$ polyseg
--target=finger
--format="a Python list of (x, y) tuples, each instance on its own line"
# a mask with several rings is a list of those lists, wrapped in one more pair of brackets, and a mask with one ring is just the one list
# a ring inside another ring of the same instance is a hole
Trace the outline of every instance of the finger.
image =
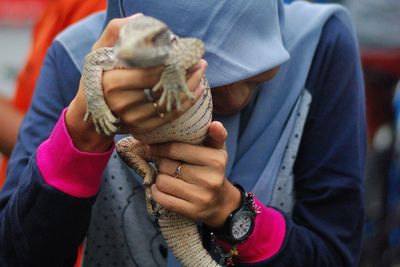
[(105, 98), (108, 106), (109, 106), (113, 113), (118, 114), (118, 117), (121, 117), (123, 113), (127, 112), (136, 106), (140, 104), (145, 104), (149, 102), (146, 100), (142, 90), (128, 89), (122, 89), (120, 90), (111, 90), (107, 92)]
[(155, 105), (151, 102), (145, 102), (136, 106), (134, 103), (127, 104), (120, 113), (120, 119), (123, 124), (126, 124), (127, 127), (131, 127), (142, 128), (139, 124), (153, 117), (157, 117), (158, 116), (158, 112), (154, 106)]
[[(156, 66), (158, 67), (146, 68), (113, 69), (104, 72), (102, 84), (105, 92), (115, 90), (125, 89), (130, 90), (136, 89), (137, 90), (143, 90), (143, 88), (151, 88), (159, 81), (164, 68), (163, 66)], [(205, 72), (207, 64), (201, 63), (198, 68), (189, 75), (187, 80), (187, 84), (190, 91), (194, 91), (200, 86), (202, 78)], [(187, 97), (181, 92), (181, 97), (183, 100)], [(161, 93), (155, 93), (159, 95)]]
[[(176, 212), (182, 215), (188, 215), (181, 211), (185, 211), (192, 210), (193, 208), (193, 204), (185, 199), (181, 197), (177, 197), (176, 194), (171, 194), (164, 191), (171, 191), (169, 190), (162, 190), (157, 184), (153, 184), (151, 188), (151, 193), (154, 201), (158, 203), (163, 207), (170, 211)], [(179, 182), (183, 183), (182, 181)], [(161, 187), (163, 187), (162, 184)]]
[(208, 63), (204, 59), (200, 59), (199, 62), (194, 65), (187, 70), (188, 75), (189, 74), (194, 72), (200, 69), (207, 69)]
[[(137, 134), (141, 134), (149, 132), (177, 118), (182, 111), (178, 111), (168, 112), (164, 111), (160, 108), (156, 102), (145, 102), (138, 105), (134, 103), (129, 103), (121, 109), (120, 116), (119, 118), (121, 122), (120, 128), (121, 132), (128, 133)], [(188, 103), (183, 104), (185, 110), (191, 105)]]
[[(211, 189), (219, 187), (223, 181), (223, 177), (215, 172), (210, 171), (210, 168), (203, 166), (199, 166), (172, 160), (167, 158), (163, 158), (158, 160), (158, 169), (160, 174), (165, 174), (172, 177), (183, 180), (187, 183), (193, 184), (201, 187)], [(181, 166), (180, 170), (179, 177), (177, 177), (177, 170), (179, 166)]]
[[(181, 200), (183, 200), (189, 203), (194, 204), (207, 203), (209, 195), (211, 195), (205, 189), (193, 184), (187, 183), (183, 180), (174, 178), (168, 175), (161, 174), (157, 176), (155, 185), (157, 190), (163, 193)], [(157, 203), (162, 204), (155, 199)]]
[[(111, 70), (104, 73), (103, 80), (103, 86), (105, 89), (106, 100), (112, 111), (118, 114), (123, 123), (121, 125), (121, 132), (143, 133), (160, 126), (177, 118), (193, 105), (193, 102), (187, 98), (183, 100), (181, 110), (176, 110), (166, 113), (166, 105), (160, 106), (150, 102), (146, 102), (146, 97), (142, 88), (147, 86), (150, 87), (154, 84), (161, 74), (162, 68), (158, 67), (146, 70), (138, 69), (127, 69)], [(188, 86), (192, 87), (196, 84), (200, 83), (194, 91), (196, 99), (204, 92), (205, 86), (200, 82), (205, 69), (203, 64), (202, 67), (193, 73), (188, 80)], [(181, 93), (182, 98), (186, 97)]]
[(166, 174), (173, 177), (178, 178), (177, 175), (178, 171), (178, 167), (181, 166), (180, 171), (179, 178), (183, 179), (183, 165), (185, 164), (179, 161), (175, 161), (167, 158), (160, 158), (158, 161), (158, 169), (159, 173), (161, 173)]
[(120, 30), (122, 27), (124, 25), (131, 19), (138, 16), (142, 16), (144, 14), (140, 13), (137, 13), (129, 17), (112, 19), (108, 24), (100, 37), (96, 42), (92, 48), (92, 51), (102, 47), (110, 47), (114, 46), (118, 39)]
[(204, 144), (206, 146), (218, 149), (224, 149), (225, 147), (225, 142), (227, 139), (228, 134), (222, 123), (217, 121), (213, 121), (209, 126), (208, 131)]
[[(166, 105), (159, 106), (157, 102), (148, 102), (143, 90), (144, 87), (151, 87), (159, 78), (163, 69), (158, 67), (150, 69), (125, 69), (111, 70), (104, 73), (103, 80), (103, 86), (105, 91), (106, 101), (113, 111), (118, 114), (121, 121), (120, 133), (132, 133), (141, 134), (161, 126), (177, 118), (193, 105), (193, 101), (189, 99), (181, 92), (182, 103), (180, 110), (174, 110), (170, 112), (166, 112)], [(196, 99), (202, 95), (205, 89), (204, 85), (201, 81), (207, 65), (204, 60), (199, 64), (199, 68), (188, 76), (187, 84), (190, 90), (193, 91)]]
[(191, 71), (188, 71), (187, 76), (187, 84), (190, 91), (194, 92), (196, 88), (198, 88), (201, 84), (207, 68), (207, 64), (205, 60), (201, 60), (200, 62), (191, 68)]
[(151, 88), (160, 80), (161, 74), (164, 68), (163, 66), (158, 66), (156, 67), (143, 69), (141, 68), (119, 69), (115, 69), (109, 70), (104, 72), (102, 84), (106, 93), (108, 90), (125, 89), (131, 89), (135, 88), (138, 90), (143, 90), (143, 88)]
[(213, 167), (217, 169), (224, 168), (227, 160), (227, 153), (225, 150), (189, 144), (177, 142), (172, 142), (170, 143), (166, 143), (147, 146), (146, 153), (148, 156), (152, 156), (162, 158), (169, 158), (178, 161), (186, 162), (190, 164), (202, 166), (208, 166)]
[[(190, 99), (186, 99), (182, 104), (182, 110), (173, 110), (170, 112), (166, 112), (166, 108), (165, 105), (160, 108), (157, 104), (155, 107), (154, 103), (148, 102), (147, 104), (136, 107), (135, 111), (141, 110), (139, 114), (131, 114), (129, 118), (127, 117), (124, 121), (129, 121), (133, 125), (124, 125), (126, 126), (120, 129), (124, 132), (127, 132), (139, 134), (146, 133), (176, 119), (194, 104)], [(195, 94), (201, 94), (205, 89), (203, 85), (200, 85)], [(133, 113), (133, 110), (129, 110)], [(146, 115), (143, 114), (146, 113)], [(140, 122), (140, 124), (137, 123)]]

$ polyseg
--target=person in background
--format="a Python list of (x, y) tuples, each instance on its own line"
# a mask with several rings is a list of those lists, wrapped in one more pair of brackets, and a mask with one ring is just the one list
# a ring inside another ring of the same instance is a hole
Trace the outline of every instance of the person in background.
[(4, 125), (0, 132), (0, 151), (5, 157), (0, 164), (0, 188), (2, 187), (5, 178), (8, 159), (17, 140), (17, 134), (25, 113), (29, 108), (39, 74), (48, 48), (51, 44), (55, 36), (67, 27), (91, 14), (106, 9), (106, 0), (87, 0), (83, 1), (79, 0), (50, 0), (43, 13), (34, 26), (33, 30), (31, 47), (25, 65), (20, 72), (17, 79), (14, 98), (10, 101), (4, 97), (0, 97), (0, 125)]

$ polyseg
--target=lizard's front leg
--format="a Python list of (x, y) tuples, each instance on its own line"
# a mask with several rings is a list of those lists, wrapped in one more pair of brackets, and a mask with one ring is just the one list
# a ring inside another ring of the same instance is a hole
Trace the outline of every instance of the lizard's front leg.
[(172, 110), (172, 106), (174, 103), (177, 110), (181, 110), (181, 97), (180, 93), (183, 92), (188, 98), (193, 100), (194, 98), (186, 83), (186, 74), (187, 70), (198, 62), (204, 54), (204, 44), (200, 40), (193, 38), (177, 38), (174, 42), (169, 56), (165, 64), (165, 68), (160, 80), (152, 89), (154, 91), (160, 90), (162, 87), (163, 92), (159, 101), (159, 105), (166, 103), (166, 107), (168, 112)]
[(104, 70), (112, 69), (116, 65), (114, 52), (113, 48), (100, 48), (87, 55), (85, 59), (85, 64), (82, 76), (82, 81), (87, 103), (87, 109), (84, 120), (87, 121), (90, 115), (91, 116), (97, 132), (106, 134), (107, 135), (113, 135), (118, 129), (117, 124), (119, 121), (112, 113), (105, 100), (102, 85), (102, 79)]

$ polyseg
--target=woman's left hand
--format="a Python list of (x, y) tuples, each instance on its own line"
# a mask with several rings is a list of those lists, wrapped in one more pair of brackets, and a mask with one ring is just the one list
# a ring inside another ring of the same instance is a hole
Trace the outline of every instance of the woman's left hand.
[[(204, 146), (186, 144), (175, 142), (149, 146), (147, 150), (148, 157), (149, 156), (158, 158), (159, 168), (159, 174), (156, 179), (156, 183), (152, 187), (152, 195), (154, 200), (166, 209), (177, 213), (196, 221), (200, 221), (212, 227), (217, 228), (222, 227), (228, 215), (240, 205), (240, 191), (228, 181), (225, 176), (225, 172), (228, 156), (224, 144), (228, 134), (220, 122), (212, 122), (210, 125), (207, 138)], [(180, 164), (181, 166), (179, 175), (175, 174)]]

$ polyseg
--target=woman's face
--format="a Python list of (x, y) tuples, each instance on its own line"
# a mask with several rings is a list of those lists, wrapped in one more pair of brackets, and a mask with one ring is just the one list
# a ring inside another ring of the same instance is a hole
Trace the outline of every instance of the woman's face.
[(267, 71), (257, 75), (241, 81), (231, 84), (223, 86), (217, 87), (211, 89), (213, 100), (214, 112), (219, 115), (230, 115), (235, 113), (241, 110), (246, 106), (250, 99), (258, 84), (262, 82), (267, 81), (271, 79), (276, 75), (279, 70), (279, 66), (275, 68)]

